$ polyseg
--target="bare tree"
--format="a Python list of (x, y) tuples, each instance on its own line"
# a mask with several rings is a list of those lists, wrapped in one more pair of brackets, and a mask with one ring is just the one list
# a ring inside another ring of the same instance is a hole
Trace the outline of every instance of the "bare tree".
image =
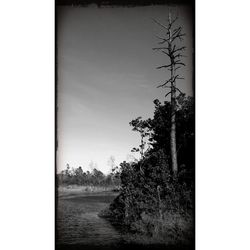
[(166, 69), (170, 71), (170, 76), (168, 80), (158, 86), (164, 88), (168, 88), (171, 90), (164, 96), (167, 97), (170, 93), (171, 97), (171, 120), (170, 141), (172, 167), (173, 173), (176, 175), (178, 171), (177, 155), (176, 144), (176, 112), (177, 106), (176, 99), (177, 95), (176, 92), (183, 93), (176, 86), (176, 81), (180, 79), (185, 79), (178, 74), (178, 70), (185, 65), (180, 59), (185, 56), (181, 53), (185, 50), (185, 47), (180, 45), (180, 43), (185, 35), (182, 32), (182, 27), (173, 28), (178, 18), (178, 17), (172, 19), (170, 11), (169, 13), (167, 26), (153, 19), (155, 23), (156, 23), (164, 29), (165, 33), (164, 37), (156, 36), (161, 41), (157, 44), (164, 45), (153, 49), (161, 52), (167, 56), (169, 60), (168, 64), (157, 67), (157, 69)]

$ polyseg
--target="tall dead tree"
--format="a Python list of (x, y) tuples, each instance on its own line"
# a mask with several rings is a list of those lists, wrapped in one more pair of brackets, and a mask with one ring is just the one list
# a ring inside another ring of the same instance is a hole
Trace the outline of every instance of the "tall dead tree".
[(180, 43), (185, 35), (182, 32), (182, 27), (174, 27), (178, 18), (178, 17), (172, 20), (170, 11), (169, 13), (168, 21), (167, 26), (153, 19), (156, 23), (164, 29), (165, 33), (164, 37), (156, 36), (161, 41), (157, 44), (165, 45), (161, 47), (153, 48), (153, 50), (161, 51), (163, 53), (167, 56), (169, 60), (168, 64), (157, 67), (157, 69), (166, 69), (170, 71), (170, 76), (168, 80), (162, 84), (157, 87), (168, 88), (171, 90), (164, 96), (167, 97), (170, 93), (171, 97), (171, 119), (170, 140), (171, 157), (172, 165), (172, 169), (175, 176), (178, 171), (176, 139), (176, 111), (177, 107), (176, 98), (177, 96), (176, 91), (183, 93), (176, 86), (176, 81), (180, 79), (185, 79), (178, 74), (178, 70), (185, 65), (180, 59), (185, 56), (181, 53), (185, 50), (185, 47), (180, 45)]

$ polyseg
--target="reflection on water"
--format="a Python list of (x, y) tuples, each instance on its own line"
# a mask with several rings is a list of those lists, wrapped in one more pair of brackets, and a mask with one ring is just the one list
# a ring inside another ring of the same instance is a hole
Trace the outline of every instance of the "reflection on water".
[(119, 243), (121, 240), (121, 235), (109, 222), (102, 218), (98, 217), (98, 213), (107, 206), (115, 197), (111, 192), (107, 194), (92, 194), (87, 196), (86, 194), (79, 194), (75, 195), (63, 196), (58, 199), (57, 214), (57, 244), (59, 245), (63, 244), (64, 245), (74, 244), (95, 245), (101, 246), (102, 245), (109, 245)]

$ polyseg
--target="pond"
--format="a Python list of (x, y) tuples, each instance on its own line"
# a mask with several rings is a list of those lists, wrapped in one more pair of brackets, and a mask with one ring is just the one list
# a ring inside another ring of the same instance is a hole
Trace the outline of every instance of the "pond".
[(67, 245), (81, 245), (98, 246), (100, 247), (109, 245), (113, 245), (121, 242), (122, 238), (120, 233), (106, 220), (98, 216), (98, 213), (109, 205), (118, 193), (106, 192), (108, 193), (82, 194), (75, 194), (64, 196), (59, 197), (57, 204), (57, 236), (56, 243), (58, 246)]

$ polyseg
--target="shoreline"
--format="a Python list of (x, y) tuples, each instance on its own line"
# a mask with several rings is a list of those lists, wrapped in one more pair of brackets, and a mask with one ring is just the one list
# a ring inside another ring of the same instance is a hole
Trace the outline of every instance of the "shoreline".
[(57, 187), (57, 194), (58, 198), (73, 195), (81, 195), (86, 196), (93, 195), (113, 195), (115, 196), (119, 194), (118, 188), (113, 186), (108, 187), (100, 186), (92, 186), (88, 185), (80, 186), (74, 185), (71, 185), (67, 186), (61, 186)]

